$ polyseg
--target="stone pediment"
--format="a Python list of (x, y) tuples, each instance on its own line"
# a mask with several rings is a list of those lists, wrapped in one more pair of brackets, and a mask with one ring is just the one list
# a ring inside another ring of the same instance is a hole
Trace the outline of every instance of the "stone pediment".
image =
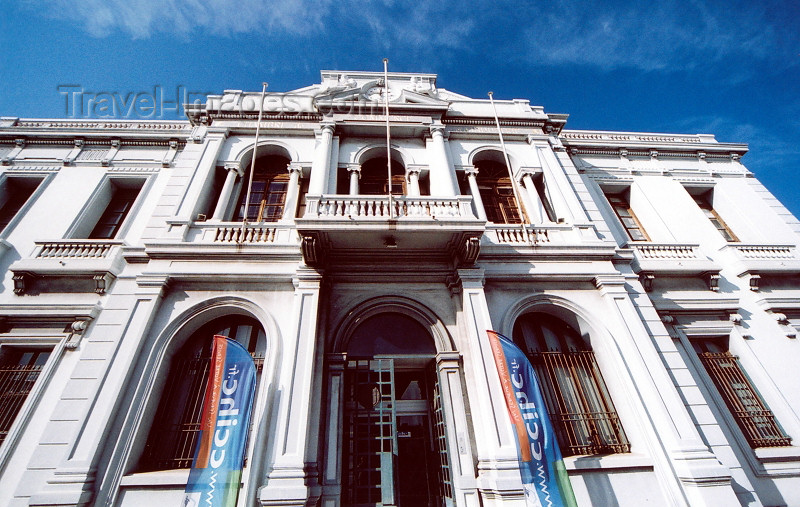
[(371, 103), (377, 105), (383, 104), (388, 93), (390, 106), (431, 107), (438, 109), (448, 107), (449, 101), (439, 98), (434, 76), (420, 75), (406, 75), (390, 74), (387, 86), (382, 75), (378, 73), (363, 74), (352, 76), (343, 73), (336, 75), (323, 75), (323, 81), (314, 92), (316, 104), (333, 104), (343, 102), (350, 102)]

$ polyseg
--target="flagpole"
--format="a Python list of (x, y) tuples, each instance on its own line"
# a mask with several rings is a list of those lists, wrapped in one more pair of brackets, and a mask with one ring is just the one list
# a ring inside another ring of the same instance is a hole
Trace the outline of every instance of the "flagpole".
[(527, 238), (526, 220), (527, 216), (522, 207), (521, 194), (511, 166), (510, 161), (504, 141), (503, 134), (500, 125), (496, 106), (493, 100), (493, 92), (489, 90), (488, 94), (493, 110), (502, 150), (511, 181), (517, 207), (520, 218), (523, 237)]
[(238, 243), (239, 242), (243, 242), (244, 238), (245, 228), (247, 223), (249, 210), (249, 204), (257, 154), (259, 136), (260, 132), (260, 125), (262, 120), (264, 99), (268, 83), (262, 81), (262, 90), (259, 105), (259, 110), (258, 119), (256, 127), (255, 142), (251, 164), (245, 203), (243, 213), (243, 219)]
[(386, 122), (387, 162), (388, 190), (389, 219), (393, 218), (392, 187), (391, 158), (390, 124), (389, 113), (389, 92), (388, 69), (388, 58), (383, 58), (384, 70), (384, 98)]

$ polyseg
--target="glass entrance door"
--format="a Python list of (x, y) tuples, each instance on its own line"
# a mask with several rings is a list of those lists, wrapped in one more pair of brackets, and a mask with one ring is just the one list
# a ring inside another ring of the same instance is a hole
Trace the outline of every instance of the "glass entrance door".
[(343, 504), (357, 506), (392, 506), (407, 507), (452, 505), (450, 479), (444, 438), (436, 421), (441, 420), (435, 373), (432, 368), (420, 368), (419, 360), (396, 358), (377, 358), (349, 361), (345, 375), (345, 418), (343, 460)]

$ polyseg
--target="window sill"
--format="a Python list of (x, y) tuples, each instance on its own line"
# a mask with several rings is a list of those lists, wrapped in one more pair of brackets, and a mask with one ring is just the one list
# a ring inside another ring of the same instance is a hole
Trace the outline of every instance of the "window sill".
[(598, 455), (591, 455), (573, 456), (564, 458), (565, 466), (568, 471), (575, 471), (579, 473), (582, 471), (603, 470), (624, 469), (642, 469), (653, 470), (653, 464), (652, 459), (648, 456), (637, 454), (626, 453), (622, 454)]
[(119, 484), (123, 487), (164, 486), (180, 486), (185, 487), (188, 480), (190, 469), (177, 469), (153, 472), (135, 473), (124, 476)]
[(757, 458), (764, 463), (800, 461), (800, 447), (794, 446), (788, 446), (784, 447), (767, 447), (754, 449)]

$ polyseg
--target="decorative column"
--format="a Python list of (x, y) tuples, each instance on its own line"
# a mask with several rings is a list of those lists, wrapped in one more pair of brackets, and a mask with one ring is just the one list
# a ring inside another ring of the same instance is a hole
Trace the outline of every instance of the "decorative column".
[(314, 195), (322, 195), (326, 191), (329, 178), (330, 166), (330, 162), (332, 151), (333, 134), (335, 129), (335, 124), (332, 122), (326, 122), (321, 124), (318, 133), (318, 142), (312, 164), (309, 187), (309, 194)]
[(349, 195), (354, 196), (359, 195), (359, 184), (361, 168), (360, 164), (348, 164), (347, 169), (349, 176)]
[(277, 412), (277, 422), (272, 436), (275, 442), (276, 456), (259, 494), (259, 504), (263, 506), (296, 506), (315, 505), (321, 493), (317, 471), (318, 440), (312, 437), (318, 433), (318, 419), (321, 408), (322, 369), (317, 347), (318, 310), (322, 276), (318, 271), (310, 268), (299, 268), (293, 280), (295, 289), (292, 316), (293, 324), (285, 342), (284, 357), (288, 358), (282, 365), (277, 387), (282, 394)]
[(239, 162), (226, 162), (224, 166), (227, 171), (226, 179), (222, 188), (219, 199), (213, 214), (212, 219), (222, 221), (227, 217), (225, 216), (232, 196), (233, 189), (237, 178), (243, 176), (243, 172)]
[(466, 166), (465, 171), (467, 178), (471, 195), (473, 200), (474, 207), (477, 217), (482, 220), (488, 220), (482, 200), (477, 182), (478, 169), (473, 166)]
[(431, 195), (444, 196), (457, 196), (460, 192), (458, 186), (454, 168), (450, 161), (448, 154), (447, 143), (445, 135), (445, 127), (442, 125), (434, 125), (430, 127), (431, 137), (431, 145), (429, 149), (430, 155), (430, 179)]
[(411, 197), (417, 197), (421, 196), (419, 183), (420, 169), (419, 167), (406, 167), (407, 195)]
[(283, 221), (289, 221), (293, 220), (296, 214), (299, 197), (299, 181), (302, 174), (302, 166), (295, 163), (291, 163), (287, 165), (287, 167), (290, 177), (287, 189), (282, 218)]
[(502, 505), (504, 501), (521, 499), (523, 492), (520, 476), (515, 436), (512, 431), (513, 426), (509, 418), (496, 366), (486, 330), (493, 329), (484, 290), (485, 275), (482, 269), (458, 269), (456, 285), (460, 283), (463, 325), (459, 327), (465, 330), (463, 352), (467, 395), (472, 409), (478, 472), (477, 485), (484, 505)]

